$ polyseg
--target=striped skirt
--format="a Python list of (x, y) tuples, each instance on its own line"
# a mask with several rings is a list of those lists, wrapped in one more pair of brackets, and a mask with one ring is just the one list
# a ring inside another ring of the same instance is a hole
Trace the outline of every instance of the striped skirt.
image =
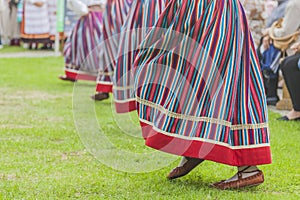
[(106, 12), (104, 12), (103, 21), (103, 42), (100, 47), (104, 51), (100, 58), (100, 64), (97, 78), (97, 82), (96, 91), (99, 92), (112, 92), (113, 79), (114, 71), (116, 64), (116, 58), (119, 50), (121, 29), (127, 17), (129, 11), (134, 0), (111, 0), (107, 2)]
[(102, 52), (98, 46), (102, 40), (102, 12), (90, 12), (88, 15), (79, 19), (70, 36), (67, 40), (65, 44), (64, 50), (65, 64), (65, 73), (67, 77), (77, 80), (87, 80), (96, 81), (96, 79), (99, 67), (99, 57)]
[(260, 72), (260, 68), (245, 14), (241, 5), (238, 0), (171, 0), (167, 7), (159, 18), (155, 26), (147, 35), (141, 46), (134, 64), (135, 68), (135, 79), (134, 88), (137, 104), (137, 108), (144, 137), (148, 146), (166, 152), (178, 155), (205, 159), (234, 166), (257, 165), (271, 163), (267, 110), (262, 78)]
[(135, 51), (137, 50), (138, 46), (144, 38), (151, 27), (153, 27), (158, 18), (163, 11), (165, 7), (166, 0), (142, 0), (138, 1), (135, 1), (132, 6), (128, 15), (127, 19), (123, 25), (121, 37), (119, 50), (114, 77), (114, 84), (113, 88), (114, 98), (116, 106), (117, 112), (122, 113), (131, 111), (136, 109), (136, 102), (134, 96), (133, 87), (134, 79), (132, 75), (133, 64), (135, 57)]

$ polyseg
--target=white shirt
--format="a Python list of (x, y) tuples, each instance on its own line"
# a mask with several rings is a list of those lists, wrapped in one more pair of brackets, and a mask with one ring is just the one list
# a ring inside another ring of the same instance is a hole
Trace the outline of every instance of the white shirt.
[(87, 14), (88, 14), (89, 10), (88, 11), (88, 6), (97, 5), (102, 5), (106, 3), (106, 0), (67, 0), (67, 7), (75, 13), (76, 15), (83, 16)]
[[(24, 18), (25, 24), (25, 33), (28, 34), (44, 34), (49, 33), (50, 27), (49, 25), (48, 8), (46, 1), (47, 0), (25, 0)], [(42, 5), (44, 6), (38, 7), (33, 4), (37, 2), (45, 3)]]
[(282, 24), (282, 28), (275, 28), (274, 31), (274, 35), (277, 37), (283, 37), (292, 34), (297, 31), (300, 27), (300, 0), (290, 0), (290, 1), (287, 5), (285, 13)]
[(0, 0), (0, 12), (4, 11), (6, 7), (5, 4), (4, 0)]

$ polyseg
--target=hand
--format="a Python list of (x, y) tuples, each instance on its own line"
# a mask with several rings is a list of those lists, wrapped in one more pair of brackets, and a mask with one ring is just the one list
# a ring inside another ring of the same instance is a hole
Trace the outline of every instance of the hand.
[(290, 48), (292, 51), (293, 49), (293, 53), (295, 53), (300, 52), (300, 42), (297, 42), (293, 44)]
[(34, 5), (38, 7), (41, 7), (45, 4), (42, 2), (35, 2)]
[(88, 16), (90, 12), (91, 13), (93, 10), (90, 8), (88, 8), (88, 13), (82, 16), (84, 17)]
[(262, 44), (264, 48), (265, 49), (269, 49), (270, 48), (270, 44), (272, 44), (272, 41), (270, 37), (268, 36), (270, 35), (265, 35), (267, 36), (264, 36)]
[(290, 48), (294, 50), (300, 49), (300, 42), (297, 42), (293, 44)]

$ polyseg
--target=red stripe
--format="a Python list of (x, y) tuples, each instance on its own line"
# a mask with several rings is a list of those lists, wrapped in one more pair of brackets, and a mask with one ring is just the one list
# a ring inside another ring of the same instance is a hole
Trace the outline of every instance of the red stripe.
[(76, 72), (71, 72), (67, 70), (65, 70), (65, 75), (69, 78), (76, 80), (81, 80), (92, 81), (96, 81), (97, 77), (98, 76), (94, 76), (89, 74), (80, 74)]
[(115, 102), (116, 110), (117, 113), (125, 113), (130, 112), (136, 110), (136, 102), (134, 101), (128, 101), (130, 102), (119, 103)]
[(96, 87), (96, 91), (99, 92), (108, 93), (112, 93), (112, 89), (113, 85), (111, 84), (102, 84), (98, 83)]
[(265, 147), (238, 149), (231, 149), (227, 147), (216, 144), (198, 141), (190, 140), (186, 140), (179, 138), (168, 136), (153, 130), (152, 126), (142, 122), (140, 122), (142, 128), (143, 136), (146, 141), (146, 145), (155, 149), (165, 152), (181, 156), (185, 156), (190, 157), (199, 158), (233, 166), (240, 166), (257, 165), (270, 164), (272, 161), (270, 151), (270, 147)]

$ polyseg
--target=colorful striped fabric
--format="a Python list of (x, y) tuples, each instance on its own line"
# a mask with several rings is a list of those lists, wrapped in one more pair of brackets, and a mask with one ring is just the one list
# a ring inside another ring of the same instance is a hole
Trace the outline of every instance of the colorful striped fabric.
[(98, 72), (96, 92), (112, 92), (112, 87), (113, 83), (112, 81), (114, 73), (114, 69), (116, 64), (116, 58), (118, 51), (120, 43), (120, 37), (121, 29), (126, 19), (131, 6), (134, 0), (108, 0), (106, 10), (103, 17), (103, 42), (100, 48), (104, 51), (100, 59), (100, 67)]
[(245, 14), (241, 5), (238, 0), (171, 0), (167, 7), (159, 18), (157, 23), (141, 44), (135, 63), (136, 70), (134, 88), (137, 104), (137, 108), (144, 137), (148, 146), (166, 152), (178, 155), (205, 159), (234, 166), (259, 165), (271, 163), (267, 110), (263, 83), (257, 57)]
[(113, 88), (114, 96), (117, 112), (122, 113), (131, 111), (136, 109), (136, 102), (133, 93), (133, 85), (134, 79), (132, 75), (132, 68), (135, 56), (135, 51), (137, 50), (138, 46), (144, 38), (151, 27), (153, 27), (158, 18), (163, 11), (165, 7), (166, 0), (140, 0), (138, 1), (134, 1), (127, 18), (123, 26), (122, 31), (119, 50), (114, 78), (114, 84)]
[(99, 57), (102, 52), (98, 46), (102, 40), (102, 12), (90, 12), (87, 16), (81, 17), (78, 21), (66, 43), (64, 47), (65, 67), (65, 72), (66, 76), (72, 79), (79, 80), (87, 80), (96, 81), (96, 79), (99, 67)]

